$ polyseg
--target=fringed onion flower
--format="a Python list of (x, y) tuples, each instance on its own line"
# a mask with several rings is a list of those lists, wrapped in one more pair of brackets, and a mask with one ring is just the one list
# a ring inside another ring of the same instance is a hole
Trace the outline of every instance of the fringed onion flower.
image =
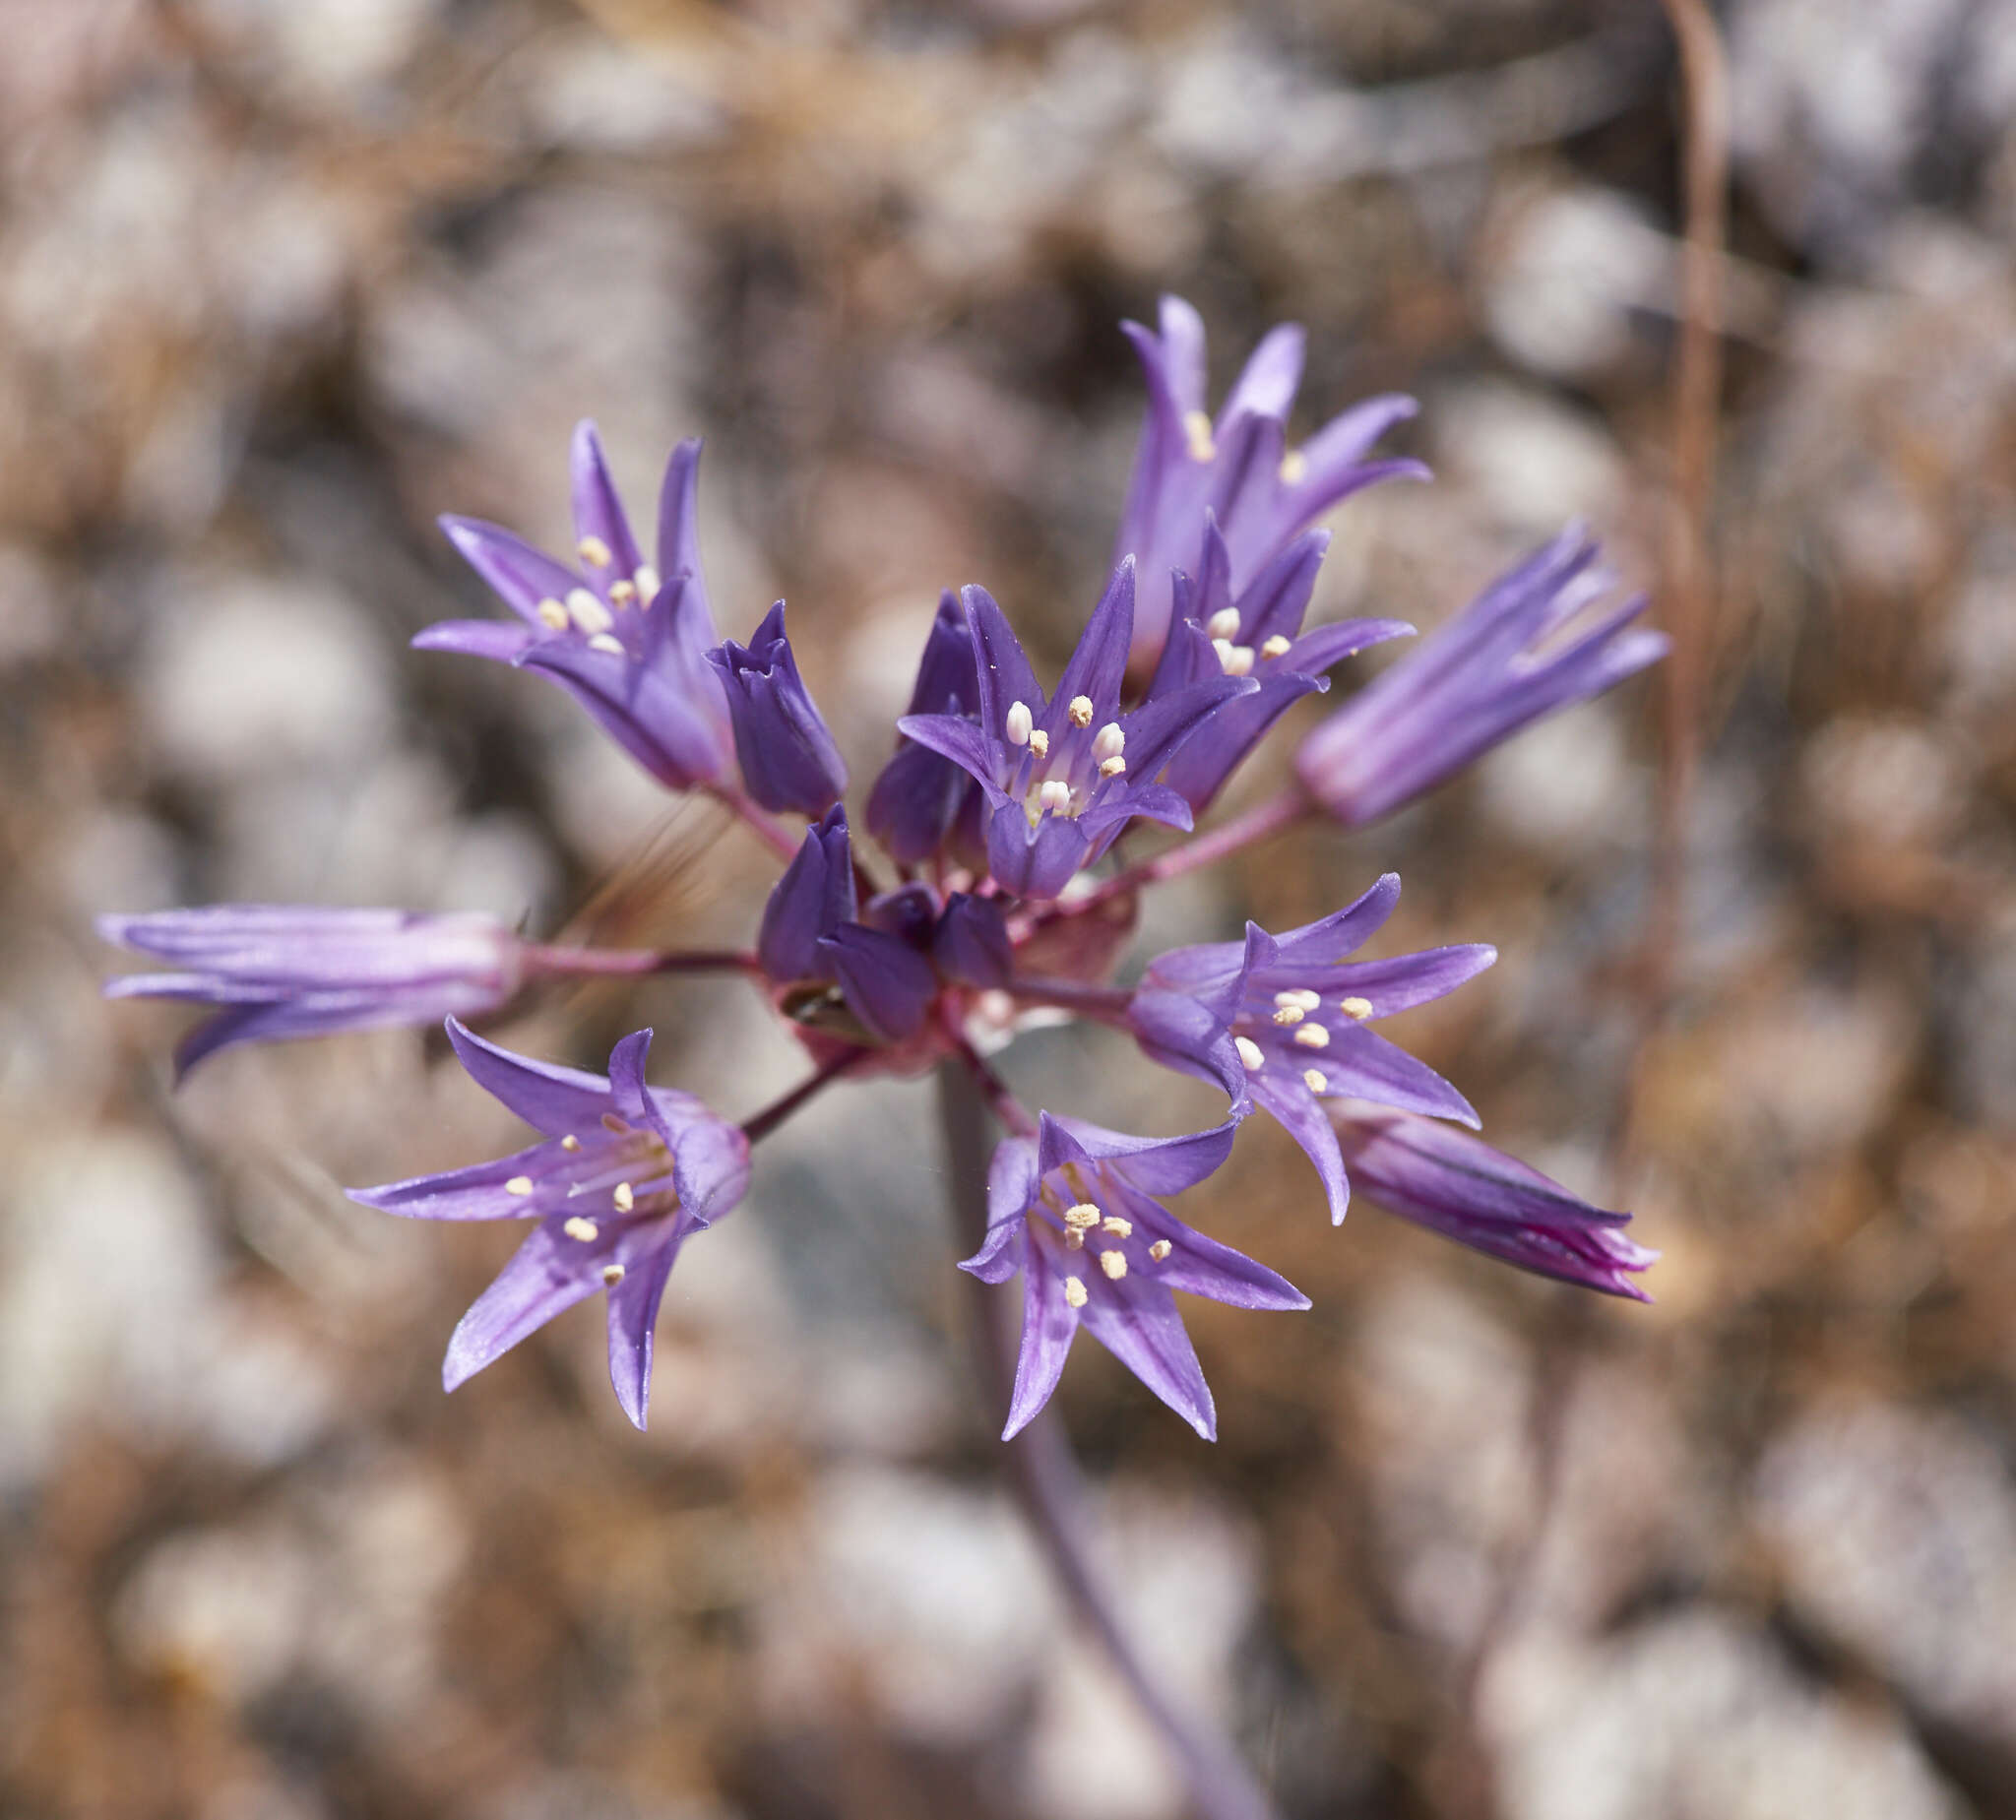
[(1216, 1439), (1215, 1407), (1171, 1291), (1180, 1290), (1249, 1309), (1288, 1310), (1308, 1308), (1308, 1298), (1271, 1270), (1187, 1226), (1155, 1198), (1190, 1187), (1217, 1169), (1230, 1153), (1235, 1125), (1162, 1141), (1133, 1137), (1044, 1113), (1035, 1137), (1011, 1137), (997, 1147), (988, 1178), (988, 1230), (982, 1248), (959, 1267), (992, 1285), (1023, 1274), (1023, 1335), (1004, 1440), (1019, 1431), (1044, 1407), (1057, 1385), (1073, 1339), (1082, 1325), (1205, 1439)]
[(795, 810), (816, 820), (838, 801), (847, 786), (848, 772), (831, 733), (805, 688), (785, 631), (785, 603), (780, 599), (757, 628), (747, 648), (727, 640), (708, 658), (723, 681), (745, 790), (756, 803), (771, 811)]
[(479, 1086), (544, 1135), (540, 1143), (495, 1161), (351, 1193), (351, 1199), (386, 1212), (430, 1220), (532, 1219), (538, 1224), (455, 1329), (444, 1360), (443, 1383), (450, 1392), (559, 1313), (598, 1292), (606, 1294), (609, 1367), (618, 1403), (638, 1428), (646, 1426), (656, 1321), (666, 1281), (684, 1241), (735, 1208), (748, 1185), (748, 1142), (691, 1095), (648, 1086), (644, 1075), (651, 1031), (626, 1036), (611, 1052), (607, 1077), (522, 1057), (484, 1040), (450, 1019), (447, 1031), (460, 1061)]

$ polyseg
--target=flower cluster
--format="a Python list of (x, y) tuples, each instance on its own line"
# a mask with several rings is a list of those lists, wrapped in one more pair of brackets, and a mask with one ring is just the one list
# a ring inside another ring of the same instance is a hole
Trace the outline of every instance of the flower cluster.
[[(444, 621), (413, 641), (548, 675), (662, 786), (712, 793), (787, 859), (748, 952), (611, 951), (540, 945), (478, 917), (235, 905), (103, 919), (104, 934), (179, 969), (113, 980), (109, 993), (193, 999), (219, 1009), (182, 1046), (183, 1069), (229, 1043), (440, 1019), (471, 1077), (542, 1134), (534, 1146), (492, 1162), (355, 1193), (364, 1204), (406, 1217), (535, 1221), (518, 1252), (454, 1332), (443, 1375), (451, 1389), (568, 1305), (606, 1294), (611, 1377), (624, 1412), (644, 1424), (657, 1308), (681, 1246), (742, 1200), (752, 1142), (843, 1075), (966, 1068), (1007, 1128), (990, 1169), (986, 1239), (962, 1267), (991, 1286), (1021, 1278), (1023, 1340), (1007, 1433), (1044, 1408), (1081, 1325), (1206, 1437), (1216, 1414), (1173, 1292), (1269, 1311), (1309, 1305), (1282, 1277), (1181, 1222), (1164, 1203), (1226, 1165), (1241, 1121), (1261, 1108), (1310, 1157), (1334, 1222), (1356, 1184), (1390, 1210), (1525, 1270), (1631, 1297), (1652, 1255), (1623, 1234), (1623, 1222), (1471, 1135), (1479, 1119), (1459, 1091), (1371, 1026), (1456, 989), (1496, 958), (1479, 943), (1358, 959), (1397, 905), (1396, 876), (1307, 926), (1155, 955), (1130, 988), (1111, 982), (1140, 891), (1308, 816), (1357, 826), (1411, 801), (1533, 719), (1605, 689), (1660, 657), (1665, 641), (1635, 626), (1643, 599), (1614, 601), (1591, 541), (1574, 529), (1513, 570), (1307, 734), (1286, 794), (1199, 836), (1193, 825), (1270, 729), (1346, 657), (1413, 630), (1389, 618), (1304, 626), (1328, 535), (1314, 521), (1359, 488), (1426, 471), (1370, 451), (1414, 403), (1376, 398), (1292, 447), (1287, 425), (1301, 368), (1302, 332), (1280, 327), (1261, 343), (1215, 418), (1206, 408), (1203, 326), (1187, 304), (1166, 298), (1158, 333), (1130, 324), (1150, 395), (1111, 576), (1060, 676), (1046, 688), (997, 601), (977, 585), (942, 596), (890, 755), (865, 797), (865, 826), (887, 860), (857, 850), (844, 803), (850, 772), (799, 672), (780, 600), (741, 644), (718, 636), (694, 533), (698, 443), (674, 451), (660, 493), (657, 567), (644, 561), (592, 424), (573, 440), (574, 552), (559, 559), (478, 520), (444, 519), (445, 533), (516, 618)], [(801, 1089), (738, 1124), (645, 1076), (649, 1030), (618, 1042), (603, 1077), (512, 1054), (465, 1028), (549, 975), (738, 970), (799, 1036), (815, 1069)], [(1145, 1058), (1222, 1089), (1225, 1122), (1175, 1139), (1130, 1136), (1016, 1101), (985, 1057), (1029, 1018), (1061, 1010), (1130, 1033)], [(1126, 865), (1114, 849), (1140, 823), (1193, 837)]]

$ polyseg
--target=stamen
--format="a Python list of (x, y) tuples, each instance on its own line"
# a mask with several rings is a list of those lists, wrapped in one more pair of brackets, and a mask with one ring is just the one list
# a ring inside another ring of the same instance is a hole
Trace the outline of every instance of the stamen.
[(1113, 756), (1103, 761), (1099, 768), (1099, 774), (1102, 779), (1108, 780), (1125, 774), (1127, 767), (1125, 759), (1119, 756)]
[(1319, 1024), (1307, 1024), (1296, 1030), (1293, 1040), (1299, 1045), (1313, 1049), (1323, 1049), (1329, 1045), (1331, 1038), (1328, 1029)]
[(1119, 1250), (1107, 1250), (1100, 1253), (1100, 1265), (1108, 1280), (1118, 1282), (1127, 1275), (1127, 1260)]
[(1039, 806), (1040, 811), (1046, 811), (1059, 815), (1068, 815), (1071, 805), (1071, 789), (1069, 784), (1059, 780), (1050, 780), (1041, 784), (1039, 794)]
[(1272, 1022), (1278, 1026), (1288, 1027), (1300, 1024), (1307, 1014), (1297, 1005), (1286, 1004), (1276, 1009), (1272, 1015)]
[(662, 581), (658, 571), (650, 565), (644, 563), (635, 572), (635, 583), (640, 602), (647, 607), (662, 589)]
[(1248, 1071), (1256, 1071), (1264, 1067), (1265, 1055), (1260, 1046), (1242, 1035), (1233, 1038), (1235, 1048), (1243, 1067)]
[(614, 1134), (627, 1135), (632, 1129), (630, 1125), (618, 1115), (612, 1112), (603, 1112), (600, 1121), (604, 1128)]
[(1320, 1094), (1325, 1092), (1327, 1087), (1326, 1077), (1317, 1069), (1309, 1069), (1304, 1071), (1302, 1079), (1312, 1093)]
[(1214, 459), (1216, 451), (1210, 414), (1200, 408), (1185, 412), (1183, 423), (1189, 454), (1198, 463), (1207, 463)]
[(612, 560), (612, 553), (607, 543), (598, 536), (591, 534), (580, 539), (577, 545), (577, 552), (581, 559), (591, 567), (599, 569), (608, 567)]
[(625, 648), (620, 640), (610, 633), (598, 633), (588, 640), (589, 648), (606, 655), (627, 656)]
[(1252, 647), (1236, 645), (1224, 638), (1215, 638), (1213, 643), (1225, 674), (1235, 677), (1243, 677), (1251, 671), (1254, 659)]
[(1040, 759), (1047, 756), (1050, 745), (1050, 738), (1047, 732), (1040, 728), (1032, 730), (1029, 742), (1032, 753)]
[(619, 579), (611, 584), (608, 591), (612, 604), (620, 608), (632, 604), (637, 598), (637, 588), (635, 582), (628, 579)]
[(581, 1148), (580, 1138), (573, 1134), (566, 1134), (561, 1140), (562, 1149), (569, 1152), (578, 1152)]
[(622, 1282), (626, 1274), (626, 1266), (612, 1262), (602, 1266), (601, 1279), (605, 1287), (614, 1287)]
[(1171, 1240), (1161, 1239), (1154, 1242), (1149, 1249), (1149, 1254), (1154, 1261), (1160, 1262), (1166, 1260), (1172, 1250)]
[(1083, 1249), (1085, 1241), (1085, 1234), (1083, 1230), (1075, 1227), (1066, 1230), (1064, 1237), (1066, 1248), (1074, 1251)]
[(612, 1202), (617, 1212), (628, 1215), (634, 1210), (635, 1202), (634, 1190), (628, 1181), (617, 1183), (612, 1194)]
[(1088, 1299), (1088, 1293), (1082, 1281), (1074, 1276), (1065, 1279), (1063, 1290), (1065, 1299), (1068, 1305), (1075, 1309), (1084, 1307)]
[(1009, 743), (1018, 746), (1029, 745), (1034, 727), (1033, 713), (1026, 704), (1018, 700), (1010, 705), (1005, 718), (1005, 735)]
[(1361, 997), (1350, 996), (1340, 1001), (1339, 1009), (1347, 1016), (1356, 1021), (1362, 1021), (1369, 1018), (1373, 1013), (1374, 1007), (1370, 1001)]
[(1093, 744), (1092, 754), (1096, 762), (1102, 763), (1107, 760), (1121, 755), (1125, 748), (1125, 733), (1118, 723), (1109, 722), (1101, 728)]
[(530, 1197), (535, 1191), (535, 1184), (530, 1176), (520, 1175), (509, 1179), (505, 1185), (506, 1192), (516, 1197)]
[(1306, 476), (1308, 470), (1307, 459), (1301, 450), (1291, 450), (1285, 454), (1280, 464), (1279, 471), (1282, 482), (1291, 486), (1299, 484)]
[(599, 1229), (596, 1221), (580, 1216), (573, 1216), (565, 1222), (562, 1228), (566, 1235), (582, 1243), (592, 1243), (598, 1237)]
[(1078, 1203), (1066, 1209), (1063, 1218), (1067, 1225), (1074, 1228), (1089, 1228), (1099, 1224), (1102, 1217), (1102, 1209), (1094, 1203)]
[(549, 596), (538, 600), (536, 610), (540, 621), (550, 629), (557, 631), (566, 629), (570, 623), (567, 607), (558, 599)]
[(613, 623), (612, 615), (599, 599), (586, 588), (575, 588), (566, 596), (566, 605), (571, 619), (580, 630), (592, 636), (606, 631)]
[(1109, 1216), (1102, 1222), (1101, 1231), (1123, 1238), (1131, 1235), (1133, 1229), (1131, 1223), (1117, 1216)]
[(1279, 1006), (1293, 1006), (1305, 1012), (1312, 1012), (1320, 1008), (1320, 996), (1315, 990), (1305, 989), (1285, 989), (1274, 993), (1274, 1002)]
[(1276, 634), (1270, 636), (1260, 647), (1260, 657), (1273, 660), (1286, 655), (1292, 647), (1292, 641), (1284, 635)]
[(1095, 716), (1095, 706), (1089, 697), (1083, 695), (1073, 696), (1068, 706), (1068, 718), (1073, 725), (1081, 729), (1090, 725)]
[(1236, 640), (1240, 627), (1240, 614), (1236, 608), (1228, 606), (1213, 614), (1206, 623), (1206, 632), (1214, 641), (1225, 640), (1228, 642)]

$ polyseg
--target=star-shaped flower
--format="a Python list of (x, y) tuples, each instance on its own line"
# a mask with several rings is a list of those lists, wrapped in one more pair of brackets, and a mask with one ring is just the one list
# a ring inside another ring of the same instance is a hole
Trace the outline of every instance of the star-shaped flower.
[(445, 516), (440, 525), (463, 555), (518, 616), (519, 623), (458, 619), (429, 626), (411, 641), (416, 648), (460, 652), (544, 672), (576, 698), (610, 735), (651, 775), (674, 790), (719, 782), (730, 769), (730, 728), (721, 684), (705, 654), (718, 643), (698, 552), (696, 499), (699, 441), (690, 439), (675, 448), (664, 473), (659, 512), (659, 569), (645, 563), (612, 481), (594, 423), (585, 421), (576, 429), (571, 455), (577, 563), (562, 563), (494, 524)]
[(444, 1360), (444, 1388), (453, 1390), (554, 1316), (599, 1290), (606, 1293), (610, 1375), (619, 1403), (638, 1428), (646, 1424), (656, 1321), (668, 1275), (685, 1240), (734, 1209), (748, 1185), (748, 1145), (744, 1134), (688, 1094), (649, 1087), (644, 1077), (651, 1031), (626, 1036), (611, 1052), (607, 1077), (525, 1058), (485, 1041), (450, 1018), (447, 1033), (465, 1069), (484, 1090), (545, 1135), (541, 1143), (494, 1161), (349, 1194), (354, 1201), (395, 1214), (434, 1220), (534, 1219), (538, 1224), (455, 1329)]
[(1059, 1380), (1072, 1341), (1082, 1325), (1205, 1439), (1215, 1439), (1215, 1408), (1171, 1291), (1180, 1289), (1238, 1307), (1279, 1310), (1307, 1308), (1309, 1300), (1273, 1271), (1185, 1225), (1153, 1197), (1181, 1191), (1212, 1173), (1229, 1155), (1235, 1125), (1163, 1141), (1134, 1137), (1043, 1113), (1037, 1138), (1009, 1138), (996, 1149), (988, 1177), (988, 1231), (979, 1252), (959, 1266), (990, 1285), (1004, 1284), (1020, 1270), (1024, 1279), (1023, 1336), (1004, 1439), (1018, 1432), (1044, 1407)]
[(1374, 397), (1334, 418), (1298, 449), (1288, 446), (1287, 422), (1301, 376), (1305, 334), (1297, 325), (1279, 325), (1260, 342), (1214, 421), (1206, 407), (1206, 352), (1203, 321), (1188, 303), (1168, 295), (1161, 300), (1160, 334), (1134, 322), (1122, 325), (1144, 362), (1150, 397), (1114, 553), (1135, 555), (1141, 567), (1141, 599), (1133, 636), (1133, 662), (1142, 669), (1156, 661), (1171, 625), (1171, 573), (1200, 574), (1207, 517), (1214, 516), (1228, 544), (1233, 585), (1241, 592), (1301, 532), (1332, 506), (1365, 486), (1394, 477), (1429, 477), (1421, 463), (1405, 459), (1367, 460), (1368, 450), (1390, 426), (1415, 414), (1416, 401), (1399, 395)]
[(902, 733), (962, 766), (986, 794), (988, 867), (995, 882), (1020, 898), (1054, 899), (1078, 871), (1098, 859), (1131, 819), (1140, 815), (1187, 830), (1193, 823), (1188, 803), (1155, 779), (1162, 768), (1216, 709), (1257, 687), (1248, 679), (1219, 675), (1122, 713), (1120, 697), (1133, 619), (1135, 565), (1122, 561), (1089, 622), (1053, 696), (1046, 695), (995, 600), (977, 586), (964, 590), (963, 602), (976, 664), (976, 715), (909, 715), (898, 722)]
[(1367, 1022), (1438, 998), (1492, 964), (1497, 952), (1487, 945), (1458, 945), (1361, 963), (1348, 958), (1386, 921), (1399, 898), (1400, 879), (1389, 873), (1361, 898), (1336, 914), (1276, 937), (1249, 921), (1244, 943), (1208, 944), (1171, 951), (1152, 962), (1129, 1006), (1129, 1022), (1144, 1051), (1157, 1061), (1223, 1086), (1239, 1114), (1251, 1100), (1273, 1114), (1304, 1150), (1319, 1171), (1335, 1223), (1344, 1219), (1351, 1189), (1335, 1133), (1319, 1100), (1347, 1097), (1476, 1126), (1479, 1120), (1467, 1100), (1436, 1072), (1364, 1027)]

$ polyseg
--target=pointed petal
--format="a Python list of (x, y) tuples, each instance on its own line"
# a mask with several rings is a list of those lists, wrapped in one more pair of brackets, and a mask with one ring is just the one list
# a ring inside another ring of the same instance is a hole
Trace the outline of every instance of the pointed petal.
[(503, 1158), (469, 1166), (370, 1188), (346, 1190), (347, 1198), (362, 1205), (407, 1218), (455, 1221), (525, 1218), (533, 1211), (525, 1197), (511, 1195), (505, 1186), (511, 1179), (540, 1172), (549, 1161), (548, 1146), (540, 1144)]
[(1399, 900), (1402, 882), (1396, 872), (1381, 875), (1374, 885), (1343, 910), (1276, 937), (1280, 964), (1301, 967), (1345, 961), (1388, 920)]
[(1055, 1390), (1078, 1326), (1078, 1316), (1065, 1299), (1060, 1277), (1052, 1271), (1042, 1246), (1031, 1244), (1025, 1248), (1023, 1330), (1010, 1405), (1002, 1438), (1010, 1439), (1041, 1412)]
[(605, 594), (609, 581), (633, 576), (643, 560), (607, 466), (597, 428), (592, 420), (582, 420), (575, 429), (570, 454), (573, 511), (577, 539), (598, 538), (610, 550), (613, 560), (608, 568), (586, 567), (598, 593)]
[(570, 590), (582, 584), (578, 573), (501, 527), (480, 520), (446, 515), (437, 521), (457, 549), (505, 603), (535, 628), (544, 629), (536, 609), (542, 598), (563, 599)]
[(544, 635), (517, 623), (494, 620), (447, 620), (430, 625), (413, 636), (410, 643), (412, 649), (450, 652), (514, 664)]
[(638, 1430), (646, 1429), (655, 1347), (655, 1331), (662, 1296), (685, 1233), (680, 1232), (668, 1241), (655, 1244), (648, 1254), (632, 1262), (624, 1258), (625, 1274), (608, 1291), (606, 1311), (608, 1359), (611, 1383), (624, 1413)]
[(1218, 1086), (1226, 1092), (1234, 1109), (1244, 1108), (1247, 1098), (1244, 1070), (1225, 1021), (1189, 994), (1147, 987), (1135, 992), (1128, 1009), (1129, 1024), (1143, 1051), (1154, 1061)]
[(808, 828), (799, 849), (767, 901), (758, 936), (758, 955), (767, 976), (778, 982), (825, 976), (817, 943), (855, 914), (856, 898), (845, 805), (836, 805), (822, 820)]
[(584, 1244), (561, 1233), (557, 1222), (543, 1222), (532, 1231), (502, 1271), (466, 1313), (452, 1335), (442, 1368), (444, 1389), (451, 1391), (561, 1312), (602, 1288), (599, 1270), (616, 1243), (606, 1227), (598, 1240)]
[(1390, 619), (1362, 618), (1315, 627), (1295, 640), (1282, 660), (1283, 664), (1308, 674), (1318, 674), (1374, 644), (1415, 635), (1416, 629), (1406, 622)]
[[(1456, 945), (1366, 963), (1351, 963), (1323, 975), (1322, 988), (1334, 994), (1361, 997), (1372, 1005), (1371, 1017), (1383, 1017), (1444, 996), (1493, 965), (1498, 951), (1486, 944)], [(1305, 976), (1312, 985), (1319, 982), (1312, 976)]]
[(819, 942), (820, 951), (844, 988), (848, 1006), (870, 1033), (886, 1043), (901, 1041), (916, 1033), (937, 990), (937, 981), (926, 960), (898, 937), (850, 921)]
[(699, 1225), (708, 1225), (738, 1206), (747, 1189), (750, 1172), (748, 1140), (739, 1128), (710, 1114), (693, 1120), (678, 1136), (674, 1151), (674, 1179), (682, 1210)]
[[(1272, 1269), (1185, 1224), (1151, 1197), (1123, 1187), (1113, 1205), (1134, 1224), (1135, 1231), (1128, 1239), (1117, 1241), (1129, 1254), (1130, 1276), (1139, 1273), (1168, 1288), (1199, 1295), (1231, 1306), (1260, 1311), (1297, 1311), (1309, 1308), (1309, 1298)], [(1157, 1239), (1167, 1239), (1171, 1247), (1162, 1260), (1155, 1260), (1147, 1248)]]
[(726, 765), (712, 703), (703, 705), (692, 679), (566, 639), (553, 639), (533, 645), (518, 659), (520, 666), (552, 675), (631, 757), (667, 787), (681, 789), (720, 779)]
[(1102, 715), (1117, 707), (1133, 632), (1136, 564), (1130, 555), (1116, 565), (1105, 592), (1090, 619), (1065, 669), (1049, 712), (1053, 722), (1077, 696), (1090, 699)]
[(1040, 720), (1047, 703), (1021, 644), (992, 596), (982, 587), (967, 586), (961, 596), (976, 658), (979, 720), (990, 738), (1001, 738), (1009, 706), (1021, 700)]
[(1333, 1029), (1331, 1044), (1321, 1052), (1290, 1051), (1300, 1065), (1314, 1066), (1328, 1079), (1327, 1095), (1352, 1097), (1434, 1117), (1447, 1118), (1475, 1128), (1481, 1122), (1466, 1098), (1436, 1072), (1401, 1048), (1359, 1026)]
[(668, 582), (675, 576), (691, 576), (694, 585), (687, 591), (692, 597), (681, 602), (682, 609), (704, 622), (705, 646), (717, 643), (703, 581), (698, 537), (697, 479), (702, 444), (699, 438), (680, 441), (669, 457), (660, 490), (657, 546), (662, 577)]
[(1168, 1289), (1153, 1280), (1132, 1273), (1115, 1283), (1102, 1282), (1078, 1316), (1079, 1322), (1161, 1400), (1184, 1418), (1206, 1440), (1216, 1439), (1215, 1408), (1192, 1344)]
[(1204, 1131), (1161, 1139), (1137, 1137), (1067, 1117), (1055, 1122), (1082, 1146), (1086, 1155), (1102, 1161), (1110, 1161), (1123, 1178), (1149, 1194), (1174, 1194), (1199, 1182), (1219, 1168), (1229, 1156), (1238, 1125), (1233, 1119)]
[(1326, 1197), (1333, 1224), (1342, 1224), (1349, 1206), (1350, 1184), (1335, 1130), (1318, 1101), (1302, 1081), (1271, 1056), (1266, 1068), (1251, 1078), (1252, 1098), (1276, 1118), (1304, 1152), (1316, 1169)]
[(996, 776), (1000, 764), (993, 742), (976, 721), (950, 715), (913, 715), (900, 718), (897, 723), (900, 732), (931, 751), (959, 766), (989, 791), (990, 800), (1003, 795)]
[(451, 1017), (446, 1024), (447, 1034), (461, 1063), (478, 1086), (535, 1128), (552, 1137), (596, 1128), (611, 1103), (609, 1083), (605, 1078), (561, 1065), (535, 1061), (489, 1042)]
[(1221, 422), (1243, 413), (1256, 413), (1284, 419), (1289, 415), (1301, 378), (1305, 346), (1305, 332), (1299, 324), (1280, 324), (1269, 331), (1254, 349), (1222, 409)]

